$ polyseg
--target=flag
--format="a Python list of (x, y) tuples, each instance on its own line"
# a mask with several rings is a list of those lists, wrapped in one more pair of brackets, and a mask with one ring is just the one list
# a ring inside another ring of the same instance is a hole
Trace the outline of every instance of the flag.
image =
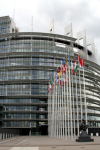
[(75, 74), (75, 72), (72, 61), (71, 63), (72, 68), (73, 72), (74, 76)]
[(82, 66), (85, 67), (85, 64), (83, 56), (83, 50), (82, 52)]
[(61, 71), (59, 67), (59, 79), (61, 76)]
[(69, 82), (68, 72), (67, 74), (67, 79)]
[(57, 86), (55, 86), (55, 92), (57, 90)]
[(76, 61), (74, 58), (75, 70), (75, 74), (77, 72), (77, 68)]
[(52, 84), (52, 90), (54, 87), (54, 81)]
[(48, 94), (49, 92), (49, 82), (48, 84)]
[(58, 74), (56, 72), (56, 84), (58, 81)]
[(69, 64), (71, 67), (71, 61), (69, 56)]
[(67, 69), (69, 69), (68, 64), (68, 59), (66, 65), (67, 63)]
[(60, 82), (61, 87), (62, 87), (63, 81), (61, 79)]
[(79, 53), (78, 55), (80, 66), (82, 69), (82, 63)]
[(52, 78), (52, 85), (53, 83), (53, 76)]
[(52, 78), (52, 87), (51, 88), (53, 94), (54, 83), (53, 80), (53, 76)]
[(61, 71), (63, 75), (63, 67), (61, 63)]
[(51, 90), (51, 80), (50, 82), (50, 92)]
[(66, 72), (66, 68), (64, 58), (63, 60), (63, 66), (64, 74)]
[(52, 79), (52, 89), (53, 87), (53, 83), (54, 85), (53, 80), (53, 76)]

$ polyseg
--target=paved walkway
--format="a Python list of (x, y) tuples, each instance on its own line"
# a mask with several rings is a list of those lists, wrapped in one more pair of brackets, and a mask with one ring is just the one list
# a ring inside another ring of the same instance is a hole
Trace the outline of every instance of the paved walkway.
[(72, 150), (79, 150), (84, 148), (86, 150), (90, 150), (88, 149), (95, 150), (100, 150), (100, 137), (92, 137), (94, 140), (94, 142), (76, 142), (75, 139), (73, 141), (69, 140), (63, 140), (55, 138), (53, 138), (46, 136), (15, 136), (17, 137), (8, 138), (10, 139), (0, 140), (0, 150), (67, 150), (65, 149)]

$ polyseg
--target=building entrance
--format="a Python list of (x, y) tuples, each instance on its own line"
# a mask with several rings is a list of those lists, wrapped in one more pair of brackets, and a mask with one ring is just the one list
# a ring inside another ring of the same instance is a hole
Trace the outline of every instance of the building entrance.
[(20, 129), (20, 135), (29, 135), (30, 129), (25, 128), (23, 129), (24, 128)]

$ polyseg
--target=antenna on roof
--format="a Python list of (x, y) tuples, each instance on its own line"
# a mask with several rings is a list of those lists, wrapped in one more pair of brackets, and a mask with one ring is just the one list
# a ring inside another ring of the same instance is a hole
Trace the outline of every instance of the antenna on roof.
[(14, 6), (13, 16), (13, 20), (14, 20), (15, 12), (15, 4)]
[(33, 32), (33, 17), (32, 15), (31, 26), (31, 32)]

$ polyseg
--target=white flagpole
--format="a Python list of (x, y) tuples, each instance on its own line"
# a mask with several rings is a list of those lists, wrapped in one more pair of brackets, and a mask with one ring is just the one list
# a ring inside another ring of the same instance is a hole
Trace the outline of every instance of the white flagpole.
[(57, 104), (58, 102), (57, 97), (58, 99), (57, 93), (58, 87), (57, 86), (57, 82), (56, 85), (56, 123), (57, 129), (56, 133), (57, 131), (56, 136), (58, 139), (58, 109)]
[[(68, 118), (67, 116), (68, 128), (68, 140), (70, 138), (69, 127), (69, 95), (68, 90), (69, 82), (67, 80), (67, 112)], [(66, 73), (66, 77), (67, 79), (67, 75)], [(68, 65), (68, 67), (69, 67), (69, 66)]]
[[(52, 121), (51, 132), (52, 130), (51, 134), (51, 137), (53, 137), (53, 95), (52, 93), (52, 98), (51, 102), (52, 106), (51, 109), (52, 119), (51, 123)], [(52, 90), (52, 85), (51, 88)]]
[(77, 90), (77, 78), (75, 73), (75, 77), (76, 87), (76, 99), (77, 111), (77, 133), (79, 137), (79, 115), (78, 110), (79, 112), (78, 107), (78, 103)]
[(50, 137), (50, 81), (49, 83), (49, 87), (48, 100), (48, 134)]
[[(66, 104), (65, 91), (65, 86), (66, 78), (64, 76), (64, 109), (65, 115), (64, 113), (65, 118), (64, 116), (65, 124), (65, 139), (67, 140), (66, 125)], [(65, 73), (66, 75), (66, 70)], [(67, 68), (66, 67), (66, 69), (67, 69)]]
[(52, 137), (54, 137), (54, 92), (52, 87), (53, 94), (52, 92)]
[[(81, 117), (81, 122), (82, 120), (82, 103), (81, 90), (81, 86), (80, 73), (80, 63), (79, 65), (79, 79), (80, 91), (80, 105)], [(78, 57), (78, 61), (79, 63), (79, 59)]]
[[(61, 114), (62, 110), (61, 109), (62, 109), (61, 105), (62, 95), (62, 86), (61, 88), (60, 99), (60, 122), (61, 134), (61, 140), (62, 138), (62, 118)], [(62, 77), (62, 60), (61, 62), (61, 79)], [(61, 82), (61, 84), (62, 84), (62, 83)]]
[(56, 99), (55, 86), (55, 71), (54, 73), (54, 137), (56, 137)]
[(50, 103), (51, 101), (50, 108), (50, 119), (51, 117), (50, 121), (51, 119), (50, 126), (50, 135), (52, 138), (52, 99), (51, 90), (50, 93)]
[(60, 138), (60, 83), (59, 81), (58, 88), (58, 128), (59, 130), (58, 129), (59, 133), (59, 140)]
[(73, 123), (74, 133), (74, 139), (75, 137), (75, 109), (74, 100), (74, 96), (73, 83), (73, 75), (72, 77), (72, 87), (73, 99), (73, 121), (74, 119)]
[[(65, 87), (65, 83), (64, 85), (64, 96), (65, 108), (65, 138), (67, 141), (67, 131), (66, 118), (66, 102), (67, 98), (66, 100)], [(68, 91), (67, 87), (68, 89), (68, 85), (67, 81), (68, 83), (67, 76), (67, 65), (66, 68), (66, 79), (65, 77), (66, 84), (66, 88)], [(67, 119), (68, 122), (68, 117)], [(67, 115), (68, 116), (68, 112)], [(68, 93), (67, 94), (68, 96)], [(67, 104), (68, 104), (68, 103), (67, 102)]]
[[(63, 95), (63, 83), (62, 85), (62, 112), (63, 124), (63, 140), (64, 138), (64, 108)], [(62, 82), (63, 82), (63, 81), (62, 80)]]
[(60, 137), (62, 140), (62, 136), (61, 123), (61, 86), (60, 88)]
[[(69, 91), (70, 91), (70, 120), (71, 120), (71, 139), (73, 140), (73, 127), (72, 127), (72, 101), (71, 101), (71, 78), (69, 78)], [(69, 76), (71, 76), (71, 74), (70, 74), (70, 69), (69, 69)], [(70, 67), (71, 68), (71, 67)]]
[(49, 90), (48, 92), (48, 136), (49, 134)]
[[(85, 113), (86, 125), (87, 123), (87, 110), (86, 97), (85, 88), (85, 84), (84, 71), (84, 66), (83, 68), (83, 75), (84, 87), (84, 94), (85, 106)], [(87, 131), (88, 133), (88, 130)]]

